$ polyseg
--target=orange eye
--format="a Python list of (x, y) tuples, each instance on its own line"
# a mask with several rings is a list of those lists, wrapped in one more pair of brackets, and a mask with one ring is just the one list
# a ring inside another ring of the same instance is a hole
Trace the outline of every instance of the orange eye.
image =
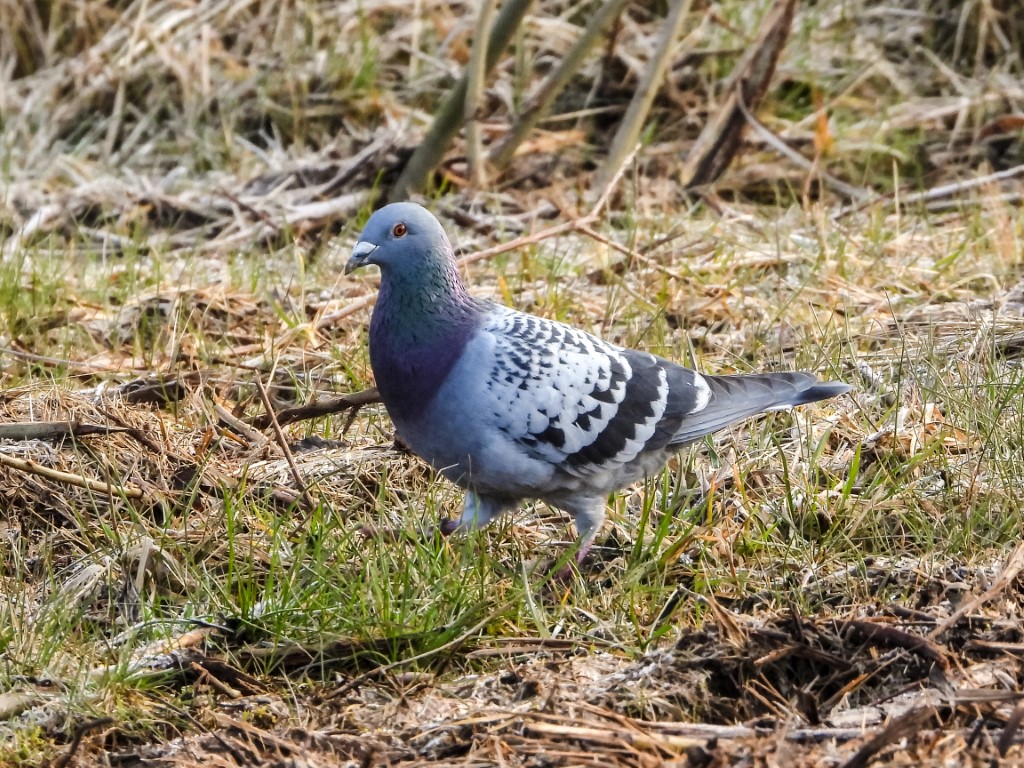
[(407, 227), (404, 223), (398, 222), (400, 223), (395, 224), (392, 231), (393, 236), (399, 238), (405, 236), (407, 233)]

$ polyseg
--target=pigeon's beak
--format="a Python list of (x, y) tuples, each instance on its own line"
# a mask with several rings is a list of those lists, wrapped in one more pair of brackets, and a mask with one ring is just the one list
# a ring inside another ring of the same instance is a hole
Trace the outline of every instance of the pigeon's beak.
[(354, 247), (350, 258), (345, 266), (344, 273), (349, 274), (353, 271), (367, 264), (370, 257), (379, 247), (378, 245), (361, 239)]

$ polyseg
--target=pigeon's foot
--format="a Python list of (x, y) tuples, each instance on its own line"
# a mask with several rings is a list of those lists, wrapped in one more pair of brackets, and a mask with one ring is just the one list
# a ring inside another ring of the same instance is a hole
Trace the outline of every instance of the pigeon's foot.
[(555, 572), (552, 577), (552, 584), (568, 588), (574, 582), (577, 571), (572, 564), (566, 564)]
[(592, 559), (585, 564), (587, 558), (592, 547), (592, 542), (588, 542), (579, 548), (574, 557), (575, 564), (570, 563), (565, 565), (556, 572), (554, 578), (560, 580), (565, 583), (572, 581), (578, 573), (585, 573), (594, 564)]
[(420, 540), (426, 540), (435, 539), (439, 537), (447, 537), (456, 531), (459, 527), (457, 521), (447, 518), (441, 518), (436, 525), (425, 525), (418, 529)]
[(584, 584), (580, 586), (579, 581), (586, 574), (574, 560), (556, 568), (556, 561), (552, 561), (547, 569), (548, 577), (540, 586), (539, 594), (544, 602), (552, 605), (562, 604), (574, 593), (579, 594), (580, 588), (587, 592), (588, 586), (584, 577)]
[[(548, 575), (547, 585), (563, 591), (573, 583), (578, 575), (587, 573), (593, 565), (592, 559), (586, 559), (590, 549), (589, 545), (582, 548), (565, 563), (566, 558), (564, 551), (557, 555), (547, 555), (527, 563), (527, 570), (531, 573), (537, 575)], [(560, 561), (564, 562), (562, 566), (557, 566)]]

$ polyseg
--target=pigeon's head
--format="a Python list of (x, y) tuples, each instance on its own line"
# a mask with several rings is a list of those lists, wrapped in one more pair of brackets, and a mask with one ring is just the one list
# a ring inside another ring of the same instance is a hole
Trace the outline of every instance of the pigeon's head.
[(443, 267), (452, 257), (452, 250), (446, 234), (437, 219), (426, 209), (415, 203), (404, 202), (390, 204), (376, 211), (367, 222), (345, 267), (346, 274), (366, 265), (374, 264), (380, 267), (383, 276), (414, 275), (431, 267)]

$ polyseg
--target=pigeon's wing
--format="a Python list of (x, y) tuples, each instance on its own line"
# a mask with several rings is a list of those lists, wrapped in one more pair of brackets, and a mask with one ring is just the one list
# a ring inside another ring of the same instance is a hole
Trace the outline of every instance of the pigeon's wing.
[(632, 462), (642, 452), (670, 445), (684, 419), (705, 409), (711, 398), (711, 389), (702, 375), (649, 354), (620, 348), (566, 325), (494, 305), (484, 315), (480, 331), (494, 337), (493, 366), (486, 378), (495, 426), (531, 456), (545, 460), (564, 472), (581, 477), (616, 469)]
[(583, 477), (627, 466), (645, 451), (682, 446), (738, 421), (766, 411), (783, 409), (839, 395), (851, 388), (839, 382), (821, 382), (812, 374), (796, 372), (727, 376), (707, 376), (654, 355), (615, 346), (569, 326), (495, 305), (484, 316), (481, 331), (494, 337), (492, 367), (486, 378), (495, 426), (530, 455), (546, 461), (572, 475)]

